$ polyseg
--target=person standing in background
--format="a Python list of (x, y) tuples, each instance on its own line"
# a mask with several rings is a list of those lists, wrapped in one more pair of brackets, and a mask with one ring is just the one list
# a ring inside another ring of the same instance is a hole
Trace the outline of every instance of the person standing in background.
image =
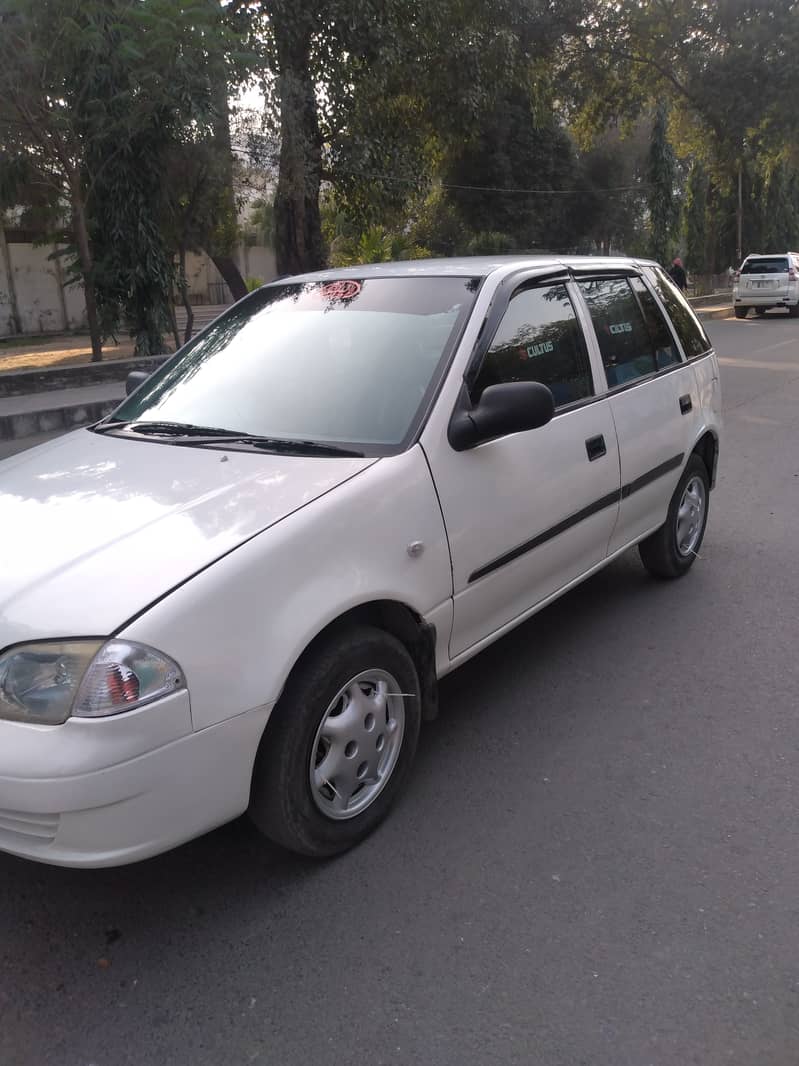
[(669, 272), (670, 277), (684, 294), (687, 288), (687, 275), (680, 257), (676, 257)]

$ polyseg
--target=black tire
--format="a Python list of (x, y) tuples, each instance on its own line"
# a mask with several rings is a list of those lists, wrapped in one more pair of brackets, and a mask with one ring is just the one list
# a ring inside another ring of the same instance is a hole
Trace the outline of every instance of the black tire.
[(766, 313), (767, 309), (765, 308), (756, 308), (756, 313), (758, 317), (764, 317)]
[[(421, 688), (416, 667), (407, 649), (394, 636), (374, 627), (359, 626), (342, 630), (306, 654), (295, 667), (261, 741), (253, 775), (249, 813), (258, 828), (273, 841), (296, 853), (321, 858), (341, 853), (363, 840), (383, 819), (407, 780), (417, 746), (421, 721)], [(311, 759), (319, 728), (335, 696), (354, 678), (368, 670), (379, 670), (394, 676), (402, 693), (412, 694), (404, 699), (404, 728), (395, 765), (378, 794), (362, 812), (340, 821), (323, 813), (314, 798), (310, 778)]]
[(743, 319), (747, 317), (749, 307), (735, 307), (734, 310), (735, 317), (738, 319)]
[(790, 317), (794, 318), (799, 317), (799, 304), (795, 304), (788, 307), (788, 313)]
[[(696, 454), (691, 455), (670, 502), (666, 520), (662, 526), (639, 545), (639, 553), (644, 566), (653, 576), (662, 579), (673, 579), (683, 576), (692, 566), (703, 539), (706, 527), (709, 510), (709, 474), (704, 461)], [(705, 504), (700, 533), (691, 552), (685, 555), (680, 553), (677, 546), (677, 513), (687, 484), (694, 477), (700, 478), (704, 486)]]

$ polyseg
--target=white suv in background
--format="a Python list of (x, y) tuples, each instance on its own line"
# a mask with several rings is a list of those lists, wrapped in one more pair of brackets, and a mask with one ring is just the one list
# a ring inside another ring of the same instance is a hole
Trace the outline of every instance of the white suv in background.
[(754, 254), (747, 256), (734, 278), (733, 297), (734, 311), (737, 318), (745, 318), (752, 306), (761, 317), (771, 308), (785, 307), (791, 317), (799, 316), (799, 252), (766, 255)]

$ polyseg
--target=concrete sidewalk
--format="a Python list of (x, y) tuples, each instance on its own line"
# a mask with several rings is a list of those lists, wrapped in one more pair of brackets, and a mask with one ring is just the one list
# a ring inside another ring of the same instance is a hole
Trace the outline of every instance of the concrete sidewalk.
[(695, 307), (694, 309), (701, 320), (725, 319), (733, 314), (733, 309), (731, 304), (726, 304), (722, 305), (716, 305), (705, 307)]
[(63, 390), (0, 398), (0, 441), (14, 440), (54, 431), (62, 431), (98, 420), (117, 406), (125, 396), (125, 382), (110, 383)]

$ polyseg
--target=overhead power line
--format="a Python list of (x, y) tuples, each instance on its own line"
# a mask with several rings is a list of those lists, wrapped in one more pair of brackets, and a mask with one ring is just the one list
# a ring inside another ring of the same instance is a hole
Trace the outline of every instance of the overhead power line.
[[(444, 182), (439, 182), (440, 187), (445, 189), (520, 195), (545, 195), (558, 196), (617, 193), (646, 190), (662, 183), (654, 182), (642, 182), (631, 185), (604, 188), (594, 187), (567, 189), (517, 188), (460, 184)], [(417, 184), (415, 179), (371, 172), (351, 171), (339, 171), (352, 177), (406, 184)]]

